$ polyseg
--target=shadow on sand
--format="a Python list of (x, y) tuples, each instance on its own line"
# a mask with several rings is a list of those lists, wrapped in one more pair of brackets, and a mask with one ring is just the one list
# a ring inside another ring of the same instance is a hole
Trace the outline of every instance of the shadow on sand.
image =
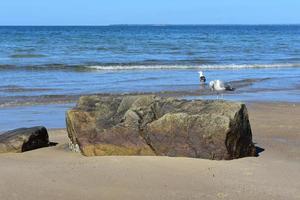
[[(255, 146), (256, 150), (256, 157), (259, 157), (260, 156), (260, 152), (261, 154), (264, 150), (265, 152), (265, 149), (257, 146)], [(255, 143), (255, 145), (256, 145), (256, 144)]]

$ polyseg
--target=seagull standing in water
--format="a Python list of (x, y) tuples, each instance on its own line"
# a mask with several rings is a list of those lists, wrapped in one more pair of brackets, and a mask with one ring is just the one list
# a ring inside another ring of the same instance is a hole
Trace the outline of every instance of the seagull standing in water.
[[(216, 91), (219, 96), (219, 92), (228, 91), (234, 91), (235, 89), (229, 84), (224, 84), (224, 82), (219, 80), (213, 80), (215, 81), (210, 81), (209, 86), (212, 91)], [(223, 93), (221, 93), (222, 95), (223, 98)]]
[(205, 77), (203, 72), (201, 71), (198, 72), (199, 74), (200, 83), (205, 83), (206, 81), (206, 77)]

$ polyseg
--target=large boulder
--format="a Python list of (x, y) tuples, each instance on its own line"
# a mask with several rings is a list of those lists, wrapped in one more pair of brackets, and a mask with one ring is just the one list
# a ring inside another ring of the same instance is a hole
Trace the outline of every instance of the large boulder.
[(30, 128), (21, 128), (6, 132), (0, 135), (0, 153), (18, 153), (32, 150), (40, 148), (49, 146), (49, 139), (47, 131), (45, 127), (34, 127)]
[(231, 159), (257, 155), (252, 140), (252, 135), (246, 107), (244, 104), (224, 101), (182, 100), (171, 98), (164, 98), (152, 95), (141, 95), (135, 96), (125, 95), (115, 96), (109, 95), (107, 96), (89, 96), (81, 97), (77, 105), (74, 109), (67, 111), (66, 116), (68, 135), (71, 141), (71, 146), (78, 146), (83, 155), (89, 156), (116, 155), (146, 155), (175, 156), (214, 159)]

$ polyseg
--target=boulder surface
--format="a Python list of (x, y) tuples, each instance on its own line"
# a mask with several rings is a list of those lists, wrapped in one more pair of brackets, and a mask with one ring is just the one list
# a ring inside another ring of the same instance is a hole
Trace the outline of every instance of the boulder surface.
[(16, 129), (11, 131), (6, 132), (0, 135), (0, 153), (18, 153), (32, 150), (40, 148), (49, 146), (49, 140), (48, 133), (45, 127), (41, 127), (39, 126), (37, 127)]
[(173, 98), (164, 98), (152, 95), (136, 95), (138, 96), (125, 95), (113, 96), (115, 95), (101, 96), (87, 96), (81, 97), (76, 107), (66, 112), (66, 120), (68, 135), (71, 141), (71, 146), (78, 146), (82, 154), (86, 156), (127, 155), (151, 155), (181, 157), (188, 157), (223, 160), (224, 159), (232, 159), (256, 155), (255, 147), (252, 141), (252, 134), (246, 106), (242, 103), (221, 101), (203, 100), (181, 100)]

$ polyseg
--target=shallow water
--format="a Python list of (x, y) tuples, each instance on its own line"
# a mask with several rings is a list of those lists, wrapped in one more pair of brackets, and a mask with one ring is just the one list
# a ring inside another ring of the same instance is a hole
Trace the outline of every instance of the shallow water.
[(208, 87), (199, 84), (198, 70), (204, 71), (208, 81), (220, 79), (231, 84), (237, 90), (223, 94), (223, 98), (228, 100), (249, 101), (275, 101), (300, 103), (300, 26), (292, 26), (118, 26), (96, 27), (0, 27), (0, 115), (1, 121), (0, 130), (5, 130), (20, 126), (43, 125), (56, 128), (64, 126), (64, 113), (67, 108), (74, 104), (80, 95), (103, 93), (156, 92), (168, 91), (169, 96), (177, 96), (189, 98), (206, 99), (217, 98), (217, 94), (211, 93)]
[[(29, 105), (37, 103), (58, 103), (74, 101), (81, 95), (100, 93), (115, 93), (148, 92), (173, 91), (185, 93), (194, 93), (194, 95), (212, 95), (207, 86), (200, 85), (199, 82), (197, 70), (190, 69), (184, 70), (137, 70), (115, 71), (110, 72), (96, 71), (79, 72), (69, 71), (68, 72), (62, 71), (17, 71), (13, 73), (9, 71), (5, 71), (1, 73), (0, 98), (0, 107), (16, 106), (25, 104)], [(268, 95), (270, 92), (275, 93), (274, 100), (287, 101), (297, 101), (294, 94), (299, 94), (300, 86), (300, 68), (288, 68), (266, 69), (244, 69), (234, 70), (230, 69), (216, 70), (206, 70), (205, 74), (208, 80), (220, 79), (231, 84), (237, 90), (226, 94), (238, 99), (241, 94), (252, 94), (251, 99), (240, 98), (245, 101), (250, 100), (265, 100), (270, 101), (272, 96)], [(283, 96), (276, 96), (276, 94), (283, 94), (287, 94)]]
[(51, 104), (47, 105), (26, 106), (20, 107), (0, 108), (0, 133), (9, 130), (24, 127), (38, 126), (42, 125), (48, 128), (61, 128), (65, 127), (65, 110), (69, 109), (76, 104)]

